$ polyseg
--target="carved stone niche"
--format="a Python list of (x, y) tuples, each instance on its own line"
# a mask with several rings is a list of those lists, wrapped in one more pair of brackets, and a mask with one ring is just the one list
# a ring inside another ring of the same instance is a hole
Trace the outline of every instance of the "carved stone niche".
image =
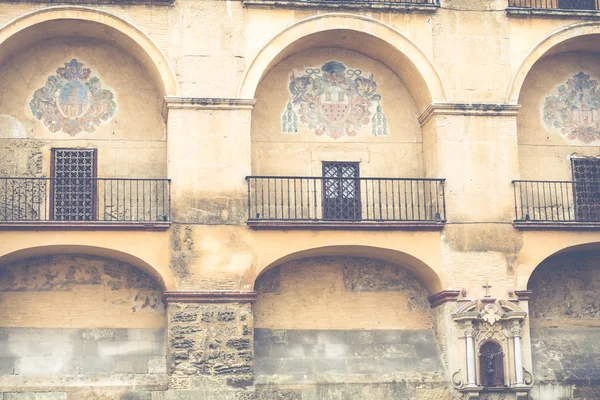
[(522, 324), (527, 314), (513, 302), (486, 297), (482, 299), (471, 301), (459, 308), (452, 317), (459, 327), (459, 338), (463, 338), (465, 343), (464, 364), (464, 374), (462, 368), (454, 373), (452, 377), (452, 385), (460, 393), (459, 398), (466, 400), (474, 399), (483, 400), (526, 400), (533, 383), (532, 374), (523, 368), (521, 346), (521, 332)]

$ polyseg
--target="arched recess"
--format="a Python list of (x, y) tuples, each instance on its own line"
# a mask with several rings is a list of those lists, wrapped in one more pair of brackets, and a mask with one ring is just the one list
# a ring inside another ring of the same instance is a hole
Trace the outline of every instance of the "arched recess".
[[(99, 39), (119, 46), (138, 60), (150, 73), (157, 87), (163, 96), (179, 96), (178, 85), (173, 72), (164, 54), (150, 38), (138, 28), (132, 24), (108, 12), (81, 6), (56, 6), (36, 10), (22, 15), (12, 20), (0, 28), (0, 64), (20, 49), (44, 39), (69, 36), (92, 38)], [(73, 23), (64, 24), (68, 21)]]
[(598, 38), (593, 36), (600, 34), (600, 23), (596, 22), (585, 22), (569, 25), (561, 28), (555, 31), (537, 43), (521, 62), (509, 85), (506, 97), (506, 103), (513, 104), (518, 104), (521, 90), (528, 74), (533, 67), (535, 63), (545, 57), (569, 51), (587, 51), (596, 52), (600, 51), (600, 47)]
[(389, 262), (401, 266), (407, 270), (420, 281), (427, 290), (430, 295), (435, 294), (443, 290), (442, 281), (436, 272), (424, 262), (416, 257), (400, 251), (370, 246), (344, 245), (339, 245), (335, 246), (329, 246), (307, 249), (295, 252), (282, 257), (270, 262), (254, 271), (251, 277), (247, 276), (245, 280), (254, 287), (257, 277), (263, 274), (269, 270), (283, 264), (307, 258), (334, 256), (361, 257), (375, 259)]
[(600, 353), (598, 342), (600, 334), (600, 241), (566, 247), (552, 254), (539, 263), (529, 278), (527, 288), (532, 292), (528, 304), (533, 371), (537, 384), (548, 386), (547, 398), (567, 397), (574, 386), (585, 386), (590, 393), (597, 393), (600, 389), (597, 366)]
[(10, 263), (29, 258), (50, 255), (63, 255), (72, 254), (98, 256), (117, 260), (131, 265), (149, 274), (160, 287), (163, 291), (172, 286), (172, 278), (163, 276), (160, 272), (147, 262), (137, 256), (113, 249), (108, 248), (84, 245), (51, 245), (45, 246), (30, 247), (11, 252), (4, 255), (0, 256), (0, 269)]
[(536, 236), (527, 236), (525, 240), (525, 244), (521, 250), (519, 256), (517, 270), (517, 281), (516, 290), (527, 290), (532, 275), (539, 266), (545, 261), (554, 256), (574, 252), (581, 252), (600, 251), (600, 241), (594, 237), (594, 233), (590, 232), (581, 234), (576, 236), (569, 232), (550, 232), (545, 233), (539, 232), (533, 232)]
[[(254, 287), (258, 294), (253, 306), (255, 355), (255, 384), (258, 391), (283, 390), (295, 391), (300, 386), (319, 391), (324, 398), (332, 397), (329, 393), (344, 393), (344, 398), (367, 398), (375, 400), (393, 398), (415, 398), (421, 384), (436, 391), (448, 384), (435, 328), (442, 316), (430, 307), (427, 296), (434, 286), (440, 284), (439, 279), (422, 261), (403, 253), (369, 247), (332, 246), (297, 252), (279, 259), (259, 276)], [(349, 384), (346, 374), (351, 374), (361, 385)]]
[[(151, 277), (152, 268), (138, 258), (112, 250), (88, 246), (44, 246), (17, 251), (0, 258), (0, 327), (4, 351), (0, 360), (3, 367), (0, 371), (8, 392), (37, 392), (41, 384), (50, 397), (92, 385), (100, 397), (113, 396), (115, 387), (130, 392), (140, 391), (137, 379), (151, 379), (144, 391), (161, 390), (162, 384), (155, 383), (157, 375), (166, 378), (166, 309), (162, 301), (164, 282), (155, 274)], [(136, 382), (124, 378), (125, 374), (136, 375)]]
[(254, 98), (255, 92), (262, 78), (277, 64), (292, 54), (312, 48), (325, 47), (340, 47), (363, 53), (387, 66), (401, 78), (413, 97), (420, 111), (424, 111), (432, 102), (446, 102), (446, 92), (441, 77), (430, 60), (416, 44), (397, 30), (375, 19), (351, 14), (324, 14), (300, 20), (273, 36), (266, 45), (262, 47), (246, 69), (238, 89), (238, 98)]

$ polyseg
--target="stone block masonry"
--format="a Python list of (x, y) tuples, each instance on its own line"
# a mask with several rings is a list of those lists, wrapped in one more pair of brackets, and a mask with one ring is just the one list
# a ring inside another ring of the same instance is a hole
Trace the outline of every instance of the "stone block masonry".
[(169, 377), (169, 389), (166, 399), (183, 399), (212, 398), (217, 399), (237, 398), (239, 392), (252, 392), (254, 375), (253, 320), (250, 304), (242, 302), (178, 302), (166, 296), (168, 318), (167, 347), (167, 362)]

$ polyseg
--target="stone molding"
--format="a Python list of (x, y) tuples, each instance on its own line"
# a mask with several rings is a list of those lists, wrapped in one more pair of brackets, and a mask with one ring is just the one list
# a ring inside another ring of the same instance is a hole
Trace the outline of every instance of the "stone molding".
[(163, 108), (162, 112), (163, 118), (167, 121), (169, 109), (212, 110), (252, 110), (256, 102), (255, 99), (223, 98), (182, 97), (171, 96), (165, 96), (163, 102)]
[(462, 103), (431, 103), (419, 117), (418, 122), (423, 125), (434, 115), (453, 115), (476, 116), (516, 116), (521, 105), (516, 104), (506, 104), (484, 103), (474, 103), (470, 104)]
[(521, 291), (516, 291), (514, 292), (517, 297), (519, 301), (527, 301), (529, 300), (532, 293), (532, 291), (528, 290), (519, 290)]
[(437, 4), (421, 4), (415, 3), (413, 4), (403, 3), (368, 1), (362, 1), (353, 3), (337, 1), (309, 0), (311, 1), (285, 0), (242, 0), (244, 6), (280, 7), (301, 8), (317, 8), (362, 9), (385, 10), (395, 12), (412, 13), (435, 13), (440, 6)]
[(600, 11), (594, 10), (574, 10), (552, 9), (533, 9), (513, 7), (507, 7), (506, 12), (507, 16), (520, 17), (533, 17), (550, 18), (573, 19), (575, 18), (580, 19), (600, 19)]
[(249, 291), (196, 291), (177, 290), (173, 291), (165, 291), (163, 297), (164, 304), (173, 303), (194, 303), (203, 304), (226, 303), (253, 303), (256, 299), (258, 293)]
[(458, 297), (460, 294), (460, 290), (445, 290), (430, 296), (429, 295), (428, 300), (432, 309), (437, 307), (443, 304), (448, 302), (457, 301)]

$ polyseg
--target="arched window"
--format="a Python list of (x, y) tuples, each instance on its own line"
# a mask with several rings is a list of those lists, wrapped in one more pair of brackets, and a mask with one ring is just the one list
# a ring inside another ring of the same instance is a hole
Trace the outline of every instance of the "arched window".
[(490, 340), (481, 344), (479, 352), (480, 370), (480, 384), (485, 387), (504, 387), (504, 375), (503, 354), (502, 349), (499, 343)]

